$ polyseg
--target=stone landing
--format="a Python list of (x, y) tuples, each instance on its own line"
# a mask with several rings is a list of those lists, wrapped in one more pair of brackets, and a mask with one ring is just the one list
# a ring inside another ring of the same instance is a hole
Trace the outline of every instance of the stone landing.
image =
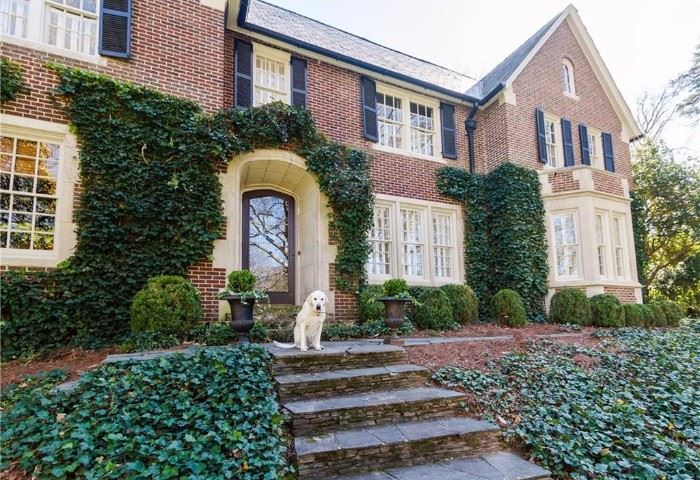
[(291, 415), (300, 479), (389, 480), (439, 479), (444, 480), (471, 480), (475, 479), (530, 480), (549, 478), (549, 472), (510, 453), (502, 451), (498, 426), (464, 417), (464, 394), (430, 385), (428, 370), (408, 363), (405, 351), (401, 347), (362, 341), (326, 342), (324, 350), (303, 352), (266, 345), (273, 357), (273, 373), (278, 383), (282, 405)]

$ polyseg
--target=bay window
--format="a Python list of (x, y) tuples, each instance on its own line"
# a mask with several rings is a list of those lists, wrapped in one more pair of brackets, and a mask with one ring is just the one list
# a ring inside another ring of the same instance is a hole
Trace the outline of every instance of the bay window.
[(624, 225), (622, 217), (619, 215), (614, 215), (612, 218), (612, 243), (614, 259), (614, 272), (616, 278), (621, 279), (625, 277), (624, 248)]
[(371, 250), (367, 263), (367, 270), (370, 281), (379, 283), (389, 278), (404, 278), (412, 284), (427, 285), (459, 282), (460, 273), (458, 251), (458, 237), (457, 224), (458, 208), (421, 201), (397, 199), (380, 196), (374, 209), (373, 225), (369, 234)]
[(596, 213), (595, 216), (596, 243), (596, 247), (598, 270), (598, 275), (605, 278), (607, 270), (607, 263), (605, 225), (605, 217), (603, 213)]
[(28, 250), (53, 250), (56, 221), (57, 191), (57, 182), (59, 162), (59, 145), (17, 137), (3, 136), (0, 140), (0, 248), (6, 248)]
[(553, 228), (556, 264), (556, 273), (559, 278), (575, 278), (579, 277), (579, 247), (576, 217), (574, 212), (566, 212), (553, 215)]

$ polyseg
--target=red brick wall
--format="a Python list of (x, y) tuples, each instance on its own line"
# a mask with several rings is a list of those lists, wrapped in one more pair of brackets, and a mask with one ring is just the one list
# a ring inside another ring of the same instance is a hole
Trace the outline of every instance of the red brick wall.
[(558, 171), (548, 175), (548, 181), (552, 187), (552, 192), (556, 193), (579, 190), (580, 186), (579, 181), (573, 178), (573, 171)]
[(31, 90), (29, 94), (21, 94), (17, 100), (1, 107), (4, 113), (63, 123), (67, 123), (65, 117), (52, 104), (50, 94), (57, 83), (56, 75), (44, 66), (49, 61), (95, 71), (114, 77), (150, 86), (167, 93), (195, 100), (211, 111), (220, 109), (224, 104), (224, 12), (199, 5), (199, 0), (174, 0), (167, 2), (156, 0), (140, 0), (133, 2), (132, 37), (132, 59), (124, 60), (100, 57), (108, 62), (103, 66), (14, 45), (8, 42), (2, 42), (3, 56), (11, 58), (22, 65), (26, 82)]
[(604, 289), (604, 293), (613, 295), (617, 297), (622, 303), (636, 303), (637, 301), (635, 294), (635, 289), (631, 287), (605, 286)]
[(216, 321), (219, 317), (219, 301), (216, 297), (219, 291), (226, 286), (226, 270), (223, 268), (214, 268), (211, 261), (202, 261), (188, 269), (187, 275), (199, 291), (204, 314), (205, 320), (210, 321)]
[(622, 180), (616, 176), (606, 172), (594, 171), (593, 174), (593, 181), (595, 190), (615, 195), (624, 196), (624, 190), (622, 184)]
[[(569, 119), (572, 123), (575, 163), (580, 164), (580, 142), (578, 134), (578, 125), (583, 124), (611, 134), (617, 172), (629, 178), (631, 169), (629, 145), (621, 139), (622, 124), (569, 26), (565, 20), (551, 36), (514, 81), (512, 86), (516, 99), (516, 105), (498, 105), (497, 101), (477, 115), (479, 140), (477, 157), (480, 169), (491, 169), (507, 159), (535, 169), (541, 169), (542, 165), (538, 160), (535, 117), (535, 109), (540, 108), (551, 114)], [(566, 57), (574, 65), (576, 100), (563, 94), (562, 73), (562, 61)]]

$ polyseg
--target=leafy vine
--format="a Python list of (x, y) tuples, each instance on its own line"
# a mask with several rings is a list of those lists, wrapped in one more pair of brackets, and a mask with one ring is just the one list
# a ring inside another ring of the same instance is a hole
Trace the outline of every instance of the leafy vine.
[(15, 100), (18, 94), (23, 93), (28, 93), (29, 91), (24, 81), (21, 65), (6, 58), (0, 58), (0, 104)]

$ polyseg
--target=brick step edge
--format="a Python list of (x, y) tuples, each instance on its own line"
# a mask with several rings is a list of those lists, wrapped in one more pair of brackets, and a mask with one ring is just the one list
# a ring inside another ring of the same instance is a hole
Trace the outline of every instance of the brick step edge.
[(310, 399), (328, 398), (334, 396), (414, 387), (427, 385), (430, 374), (429, 370), (409, 364), (403, 365), (391, 365), (366, 369), (343, 370), (331, 372), (319, 372), (315, 374), (286, 375), (277, 377), (279, 395), (282, 402), (286, 402)]

